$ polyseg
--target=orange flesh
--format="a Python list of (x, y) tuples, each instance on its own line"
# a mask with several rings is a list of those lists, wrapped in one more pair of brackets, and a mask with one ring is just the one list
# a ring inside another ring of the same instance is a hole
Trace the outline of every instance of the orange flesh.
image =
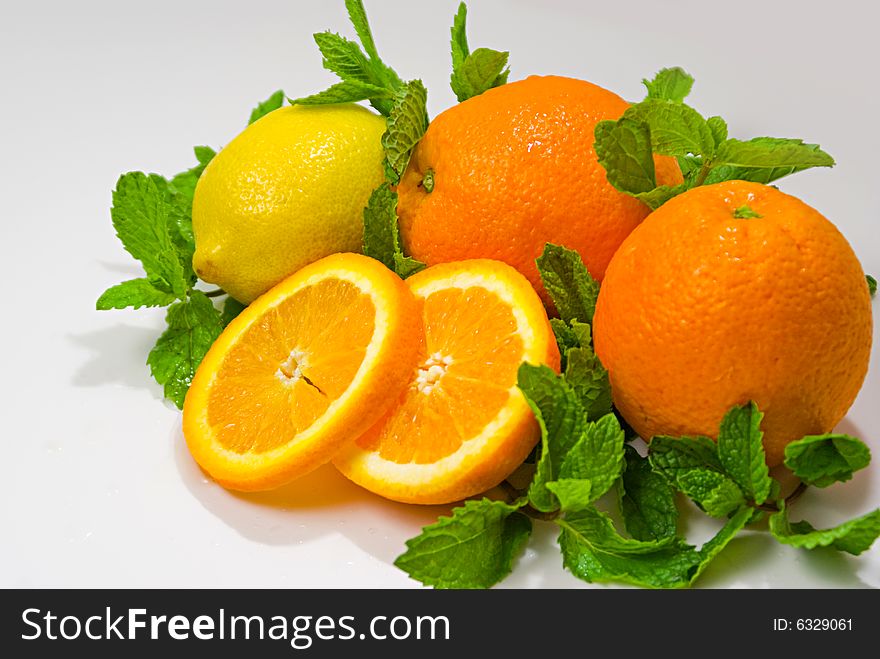
[(262, 453), (286, 444), (296, 435), (311, 426), (349, 386), (363, 361), (366, 349), (373, 335), (375, 308), (372, 300), (351, 283), (337, 279), (327, 279), (300, 290), (269, 311), (245, 331), (226, 356), (217, 373), (208, 404), (208, 421), (219, 444), (230, 451)]
[(455, 453), (465, 441), (479, 434), (507, 403), (510, 389), (515, 383), (524, 350), (522, 339), (516, 333), (516, 321), (509, 306), (491, 292), (477, 286), (465, 289), (446, 289), (430, 294), (423, 302), (425, 340), (410, 385), (376, 432), (369, 433), (358, 440), (359, 447), (377, 452), (383, 459), (399, 463), (428, 464)]

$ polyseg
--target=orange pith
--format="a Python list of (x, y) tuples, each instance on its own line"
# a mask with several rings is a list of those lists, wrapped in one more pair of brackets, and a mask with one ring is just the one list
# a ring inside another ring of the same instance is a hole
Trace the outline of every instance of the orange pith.
[(871, 304), (864, 273), (851, 247), (833, 224), (808, 205), (771, 187), (742, 181), (731, 181), (693, 189), (669, 201), (645, 220), (627, 239), (611, 261), (599, 294), (593, 327), (597, 355), (608, 370), (615, 404), (632, 427), (647, 440), (654, 435), (717, 435), (720, 420), (730, 407), (754, 400), (763, 412), (764, 445), (769, 465), (781, 464), (786, 444), (805, 435), (829, 432), (846, 415), (867, 373), (872, 337)]
[(359, 439), (333, 460), (337, 467), (351, 479), (374, 492), (395, 500), (416, 503), (446, 503), (477, 494), (497, 484), (522, 462), (538, 439), (538, 427), (516, 384), (517, 369), (523, 361), (549, 364), (558, 370), (559, 354), (540, 299), (524, 278), (508, 266), (497, 261), (474, 260), (431, 267), (406, 281), (421, 304), (424, 337), (407, 388), (398, 396), (394, 407)]
[(391, 403), (387, 394), (405, 387), (419, 342), (416, 302), (403, 281), (376, 261), (360, 255), (342, 254), (324, 258), (286, 279), (250, 305), (219, 337), (198, 369), (184, 407), (184, 432), (191, 451), (199, 464), (224, 486), (243, 490), (266, 489), (280, 485), (327, 462), (342, 444), (353, 440), (380, 417)]

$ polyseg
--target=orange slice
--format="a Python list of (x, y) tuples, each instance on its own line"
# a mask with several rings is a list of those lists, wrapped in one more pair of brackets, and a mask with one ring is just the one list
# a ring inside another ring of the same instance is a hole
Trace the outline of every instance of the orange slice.
[(184, 434), (191, 453), (202, 468), (225, 487), (242, 490), (269, 489), (296, 478), (329, 461), (341, 446), (354, 440), (380, 418), (408, 382), (421, 340), (417, 303), (405, 283), (377, 261), (357, 254), (338, 254), (319, 260), (285, 279), (247, 307), (220, 335), (198, 368), (186, 398), (183, 413)]
[(517, 369), (523, 361), (560, 368), (558, 349), (542, 302), (525, 277), (508, 265), (493, 260), (477, 259), (433, 266), (409, 278), (406, 282), (421, 304), (424, 339), (416, 368), (411, 372), (409, 385), (382, 419), (332, 460), (345, 476), (376, 494), (402, 502), (428, 504), (447, 503), (478, 494), (502, 482), (527, 456), (540, 436), (536, 421), (517, 385)]

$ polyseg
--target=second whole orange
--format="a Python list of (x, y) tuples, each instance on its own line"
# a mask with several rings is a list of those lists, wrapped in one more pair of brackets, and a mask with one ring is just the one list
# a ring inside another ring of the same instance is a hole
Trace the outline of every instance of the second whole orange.
[(593, 327), (596, 353), (609, 373), (615, 405), (633, 428), (646, 440), (656, 435), (700, 435), (715, 437), (724, 414), (733, 406), (755, 401), (765, 415), (762, 424), (767, 461), (772, 466), (782, 462), (786, 444), (803, 436), (830, 432), (847, 413), (867, 373), (872, 337), (871, 301), (864, 272), (850, 245), (833, 224), (807, 204), (772, 187), (738, 180), (694, 188), (664, 204), (626, 239), (609, 266), (598, 297)]
[[(444, 111), (433, 120), (415, 150), (398, 189), (400, 226), (405, 248), (416, 258), (430, 265), (473, 258), (490, 258), (504, 261), (525, 275), (548, 303), (535, 263), (547, 241), (578, 251), (593, 277), (601, 280), (610, 259), (622, 241), (650, 212), (645, 204), (611, 187), (593, 149), (595, 125), (600, 121), (618, 119), (630, 105), (617, 94), (583, 80), (557, 76), (534, 76), (494, 88)], [(682, 181), (677, 164), (670, 158), (656, 158), (657, 183), (671, 185)]]

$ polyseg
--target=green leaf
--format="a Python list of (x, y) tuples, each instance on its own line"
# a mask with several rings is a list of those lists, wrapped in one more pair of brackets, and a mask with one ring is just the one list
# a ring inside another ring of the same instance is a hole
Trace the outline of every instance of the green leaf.
[[(560, 354), (563, 360), (562, 368), (565, 369), (565, 354), (569, 348), (577, 348), (582, 345), (577, 335), (570, 325), (558, 318), (551, 318), (550, 322), (557, 344)], [(588, 332), (591, 327), (587, 324), (577, 323), (586, 327)]]
[(707, 124), (711, 132), (716, 149), (728, 139), (728, 127), (726, 122), (721, 116), (712, 116), (707, 119)]
[(404, 278), (424, 268), (425, 264), (403, 254), (400, 244), (397, 210), (398, 195), (390, 189), (389, 184), (385, 183), (374, 190), (364, 211), (364, 223), (363, 246), (364, 254), (378, 260)]
[(691, 576), (691, 583), (695, 582), (711, 562), (747, 524), (753, 520), (754, 509), (746, 505), (735, 512), (713, 538), (706, 542), (699, 550), (699, 563)]
[(518, 386), (535, 415), (541, 430), (541, 455), (536, 467), (536, 472), (528, 491), (529, 501), (536, 509), (546, 512), (557, 510), (559, 506), (558, 500), (545, 483), (557, 480), (565, 457), (581, 436), (581, 432), (585, 424), (585, 414), (574, 391), (546, 365), (536, 366), (524, 363), (518, 369)]
[(703, 467), (719, 471), (723, 469), (717, 453), (717, 444), (711, 439), (703, 436), (675, 438), (666, 436), (657, 436), (650, 440), (649, 449), (649, 459), (654, 469), (665, 475), (671, 480), (675, 480), (677, 471), (694, 468)]
[(626, 529), (635, 539), (647, 541), (664, 539), (675, 535), (678, 516), (674, 491), (666, 479), (652, 469), (648, 460), (640, 456), (636, 449), (628, 444), (625, 448), (625, 469), (620, 480), (618, 490), (620, 507)]
[(661, 69), (651, 81), (643, 79), (643, 83), (647, 90), (647, 98), (664, 100), (681, 103), (690, 92), (694, 83), (694, 78), (679, 67)]
[(407, 551), (396, 559), (394, 564), (422, 583), (437, 588), (489, 588), (510, 573), (513, 561), (522, 550), (531, 532), (531, 520), (517, 510), (519, 505), (485, 499), (471, 500), (454, 509), (451, 517), (441, 517), (436, 524), (425, 527), (420, 535), (406, 542)]
[(872, 298), (875, 296), (877, 289), (877, 281), (874, 277), (870, 275), (866, 275), (866, 280), (868, 285), (869, 293)]
[(870, 450), (860, 439), (843, 434), (830, 434), (806, 436), (785, 446), (785, 465), (806, 484), (824, 488), (836, 482), (844, 482), (850, 480), (854, 472), (867, 466), (871, 459)]
[[(201, 175), (208, 163), (212, 160), (216, 153), (211, 147), (203, 146), (195, 146), (194, 151), (198, 164), (182, 173), (178, 174), (171, 179), (170, 184), (175, 193), (179, 194), (184, 201), (183, 205), (186, 209), (186, 214), (190, 215), (192, 202), (196, 185)], [(189, 232), (191, 235), (191, 222)]]
[(546, 487), (558, 498), (560, 510), (568, 512), (575, 512), (583, 510), (588, 507), (598, 498), (594, 493), (591, 481), (586, 479), (562, 478), (546, 483)]
[(634, 194), (633, 196), (643, 202), (653, 210), (655, 210), (674, 197), (689, 189), (688, 183), (684, 183), (674, 186), (661, 185), (648, 192)]
[[(576, 394), (585, 411), (586, 418), (591, 421), (598, 420), (612, 411), (612, 394), (608, 372), (593, 351), (588, 339), (581, 346), (569, 348), (566, 352), (565, 377), (566, 381)], [(573, 325), (583, 325), (574, 320)]]
[(119, 309), (130, 307), (137, 309), (143, 307), (156, 307), (167, 306), (177, 299), (176, 295), (169, 291), (161, 289), (144, 277), (123, 282), (106, 290), (97, 300), (96, 309), (100, 310)]
[(715, 442), (705, 437), (689, 437), (675, 438), (663, 436), (657, 436), (652, 439), (649, 445), (649, 459), (653, 469), (667, 479), (673, 487), (693, 499), (704, 511), (713, 516), (725, 516), (746, 502), (742, 492), (735, 482), (725, 475)]
[(591, 500), (596, 500), (610, 489), (620, 476), (624, 466), (624, 433), (614, 414), (609, 413), (597, 421), (586, 424), (580, 431), (580, 435), (563, 457), (558, 473), (558, 479), (569, 479), (586, 480), (591, 483)]
[(285, 97), (284, 93), (281, 89), (275, 92), (264, 101), (259, 103), (256, 108), (253, 109), (248, 120), (248, 126), (269, 113), (282, 107)]
[(773, 536), (781, 543), (801, 548), (812, 549), (819, 547), (829, 547), (855, 555), (858, 555), (870, 548), (880, 533), (880, 508), (863, 516), (850, 520), (830, 529), (817, 530), (806, 521), (791, 523), (788, 518), (784, 503), (781, 501), (781, 510), (769, 517), (769, 528)]
[(653, 152), (657, 154), (672, 156), (701, 155), (705, 157), (712, 157), (715, 151), (715, 144), (712, 132), (706, 121), (696, 110), (685, 104), (672, 101), (656, 99), (648, 99), (628, 108), (622, 118), (645, 123), (649, 126)]
[(460, 2), (451, 30), (451, 50), (453, 71), (459, 69), (470, 52), (466, 34), (466, 26), (467, 8), (465, 2)]
[(461, 102), (478, 95), (492, 88), (506, 83), (509, 73), (506, 69), (510, 53), (484, 48), (479, 48), (466, 56), (461, 65), (453, 70), (450, 81), (451, 88), (456, 95), (458, 101)]
[(421, 139), (428, 127), (427, 102), (427, 91), (420, 80), (409, 81), (395, 96), (394, 103), (388, 119), (386, 132), (382, 136), (382, 145), (385, 151), (384, 166), (387, 180), (395, 185), (399, 182), (408, 164), (412, 151)]
[(165, 396), (175, 402), (178, 407), (182, 408), (185, 396), (197, 367), (208, 350), (222, 330), (220, 314), (215, 308), (209, 298), (199, 291), (192, 290), (186, 300), (175, 303), (169, 307), (166, 315), (167, 329), (160, 337), (149, 355), (147, 362), (156, 381), (164, 387)]
[(180, 235), (180, 209), (172, 200), (173, 190), (165, 179), (157, 175), (147, 175), (140, 172), (131, 172), (120, 177), (114, 190), (111, 217), (118, 236), (126, 250), (142, 263), (148, 278), (158, 287), (173, 292), (176, 297), (183, 298), (189, 288), (191, 267), (186, 267), (175, 238)]
[(352, 80), (377, 86), (384, 87), (384, 82), (375, 75), (371, 69), (370, 61), (357, 44), (338, 34), (327, 31), (314, 34), (313, 37), (323, 57), (322, 64), (324, 68), (334, 73), (342, 80)]
[(564, 566), (577, 577), (589, 582), (623, 582), (645, 587), (660, 588), (678, 588), (687, 586), (690, 582), (692, 573), (700, 563), (700, 556), (694, 548), (673, 535), (660, 540), (645, 541), (626, 538), (619, 535), (609, 517), (591, 506), (580, 512), (567, 514), (556, 522), (561, 528), (559, 540)]
[(365, 9), (361, 0), (345, 0), (345, 4), (349, 18), (364, 49), (369, 57), (375, 60), (380, 60), (367, 18)]
[(718, 456), (724, 469), (739, 487), (745, 497), (758, 505), (763, 504), (769, 496), (772, 483), (766, 461), (766, 457), (762, 441), (763, 434), (760, 428), (763, 415), (753, 401), (748, 404), (734, 407), (726, 413), (721, 423), (717, 445)]
[(720, 472), (704, 468), (694, 468), (679, 471), (673, 485), (696, 503), (708, 514), (715, 517), (723, 517), (729, 514), (746, 503), (742, 492), (735, 482)]
[(547, 243), (541, 255), (536, 261), (541, 279), (556, 308), (560, 318), (567, 323), (576, 320), (591, 324), (599, 291), (599, 284), (589, 273), (578, 253), (561, 246)]
[(394, 92), (386, 88), (353, 80), (346, 80), (335, 84), (323, 91), (306, 97), (290, 100), (290, 104), (311, 105), (317, 105), (347, 103), (369, 100), (372, 102), (384, 99), (390, 99), (394, 98)]
[(605, 170), (609, 183), (619, 191), (633, 195), (647, 193), (657, 188), (650, 130), (647, 123), (624, 118), (618, 121), (602, 121), (597, 123), (594, 130), (595, 143), (594, 148), (599, 162)]
[(716, 165), (723, 165), (736, 168), (740, 170), (749, 169), (801, 171), (808, 168), (820, 166), (829, 168), (835, 164), (833, 158), (814, 144), (806, 144), (800, 139), (760, 137), (745, 141), (729, 139), (720, 145), (714, 159)]
[(232, 296), (227, 296), (223, 306), (220, 320), (221, 324), (224, 328), (246, 308), (246, 305), (231, 297)]

